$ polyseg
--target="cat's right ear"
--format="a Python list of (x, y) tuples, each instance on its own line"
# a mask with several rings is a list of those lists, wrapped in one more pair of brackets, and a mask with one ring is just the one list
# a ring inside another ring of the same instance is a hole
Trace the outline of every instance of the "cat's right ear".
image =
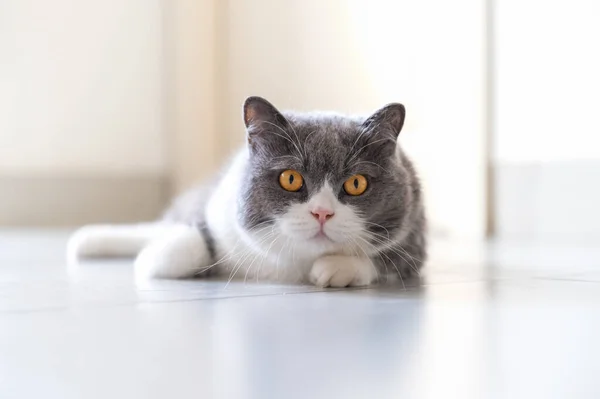
[(272, 127), (285, 128), (288, 123), (284, 116), (268, 101), (258, 96), (253, 96), (246, 99), (243, 106), (243, 116), (248, 135), (249, 142), (252, 142), (252, 137), (262, 131), (271, 129)]

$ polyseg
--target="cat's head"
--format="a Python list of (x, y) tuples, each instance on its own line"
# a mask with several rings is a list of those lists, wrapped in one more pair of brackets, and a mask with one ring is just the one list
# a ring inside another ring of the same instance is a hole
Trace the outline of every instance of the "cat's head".
[(249, 165), (242, 182), (239, 218), (244, 229), (256, 233), (256, 244), (264, 246), (273, 241), (263, 237), (275, 238), (294, 245), (295, 250), (316, 254), (341, 251), (359, 255), (374, 253), (401, 232), (413, 200), (411, 176), (396, 145), (396, 141), (405, 120), (405, 107), (396, 103), (386, 105), (367, 118), (348, 117), (336, 114), (279, 112), (270, 102), (258, 97), (249, 97), (244, 104), (244, 119), (247, 130)]

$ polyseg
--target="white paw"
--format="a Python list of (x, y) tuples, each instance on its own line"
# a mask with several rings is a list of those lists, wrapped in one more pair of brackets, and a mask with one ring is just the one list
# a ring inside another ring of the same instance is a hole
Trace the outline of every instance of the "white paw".
[(135, 272), (136, 278), (170, 278), (175, 279), (179, 278), (194, 277), (201, 271), (202, 266), (208, 265), (210, 261), (210, 256), (202, 235), (196, 228), (188, 226), (181, 225), (173, 228), (163, 236), (154, 240), (140, 252), (135, 261)]
[(316, 285), (322, 287), (366, 286), (371, 284), (377, 277), (376, 271), (372, 263), (369, 259), (346, 256), (339, 256), (327, 256), (317, 259), (314, 263), (309, 276), (311, 282)]

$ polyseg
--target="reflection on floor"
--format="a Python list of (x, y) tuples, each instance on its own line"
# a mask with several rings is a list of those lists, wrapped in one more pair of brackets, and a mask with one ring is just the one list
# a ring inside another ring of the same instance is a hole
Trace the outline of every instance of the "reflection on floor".
[(568, 398), (600, 398), (600, 249), (494, 244), (436, 243), (421, 287), (387, 287), (347, 290), (321, 290), (311, 287), (234, 283), (201, 280), (134, 283), (129, 262), (117, 261), (86, 264), (75, 269), (64, 266), (64, 232), (0, 232), (0, 398), (271, 398)]

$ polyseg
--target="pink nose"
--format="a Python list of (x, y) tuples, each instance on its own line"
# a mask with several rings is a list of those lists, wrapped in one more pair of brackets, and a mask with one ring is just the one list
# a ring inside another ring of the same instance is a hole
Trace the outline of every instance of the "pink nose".
[(334, 212), (332, 210), (321, 208), (316, 208), (315, 210), (311, 211), (312, 215), (322, 224), (323, 224), (332, 217), (334, 216)]

